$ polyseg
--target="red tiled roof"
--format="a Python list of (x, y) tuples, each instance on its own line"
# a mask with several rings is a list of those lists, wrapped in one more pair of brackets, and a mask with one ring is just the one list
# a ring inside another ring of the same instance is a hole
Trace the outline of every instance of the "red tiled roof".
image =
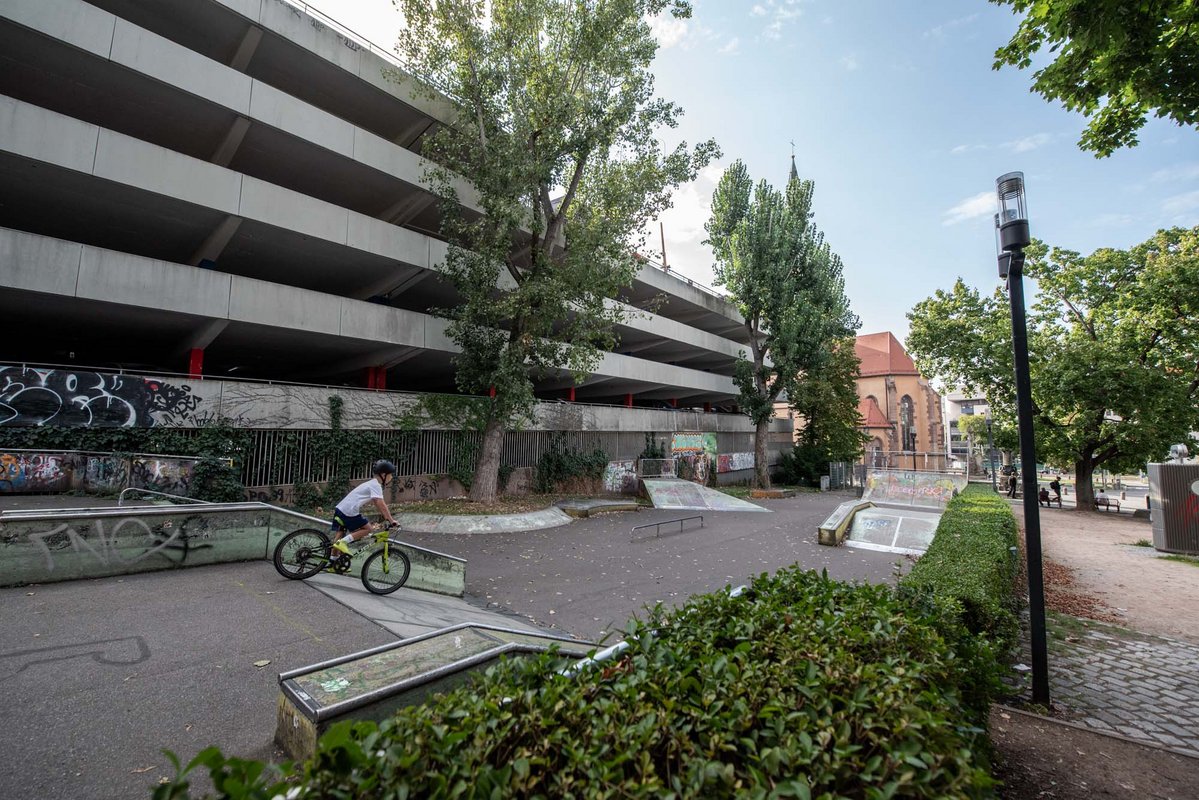
[(873, 334), (858, 336), (855, 341), (855, 351), (860, 361), (860, 377), (883, 375), (919, 375), (913, 361), (891, 332)]
[(859, 427), (870, 428), (889, 428), (892, 426), (882, 411), (874, 397), (868, 396), (859, 400), (858, 412), (863, 421)]

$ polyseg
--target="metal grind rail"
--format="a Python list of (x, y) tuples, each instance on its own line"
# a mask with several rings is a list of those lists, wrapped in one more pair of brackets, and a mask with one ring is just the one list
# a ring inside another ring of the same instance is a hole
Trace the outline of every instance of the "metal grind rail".
[(660, 529), (662, 525), (679, 524), (679, 532), (683, 532), (683, 523), (689, 521), (698, 519), (700, 522), (700, 527), (705, 527), (703, 514), (690, 516), (641, 525), (632, 527), (630, 533), (630, 538), (635, 537), (637, 531), (650, 528), (655, 528), (655, 537), (660, 536)]

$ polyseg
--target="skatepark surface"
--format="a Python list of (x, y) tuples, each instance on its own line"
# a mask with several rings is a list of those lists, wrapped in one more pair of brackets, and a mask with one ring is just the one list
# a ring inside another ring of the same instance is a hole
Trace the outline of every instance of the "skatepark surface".
[(633, 540), (631, 527), (680, 517), (678, 510), (657, 509), (605, 514), (549, 529), (470, 536), (406, 532), (405, 539), (467, 559), (467, 594), (463, 599), (404, 589), (389, 597), (369, 596), (356, 579), (329, 575), (306, 582), (286, 581), (265, 560), (0, 589), (0, 670), (7, 698), (0, 716), (6, 735), (5, 757), (0, 765), (0, 796), (7, 800), (146, 797), (171, 768), (160, 750), (168, 747), (186, 761), (206, 746), (218, 745), (228, 754), (267, 760), (280, 756), (272, 744), (279, 673), (468, 620), (514, 628), (547, 629), (588, 639), (615, 641), (628, 618), (653, 602), (682, 603), (692, 594), (743, 583), (756, 574), (799, 563), (842, 580), (893, 581), (894, 554), (817, 546), (816, 525), (848, 495), (810, 493), (762, 503), (776, 513), (736, 512), (705, 514), (705, 526)]

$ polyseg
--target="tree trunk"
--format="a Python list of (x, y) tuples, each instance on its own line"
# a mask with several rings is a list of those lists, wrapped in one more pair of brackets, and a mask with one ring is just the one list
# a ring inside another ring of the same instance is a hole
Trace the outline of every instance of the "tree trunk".
[(484, 429), (479, 456), (472, 480), (469, 498), (472, 502), (485, 503), (493, 503), (496, 497), (502, 447), (506, 432), (504, 427), (499, 420), (491, 418)]
[(1084, 511), (1094, 510), (1094, 500), (1093, 477), (1094, 468), (1090, 455), (1087, 454), (1075, 461), (1075, 489), (1076, 509)]
[(757, 423), (755, 433), (755, 474), (754, 479), (755, 487), (761, 489), (767, 489), (771, 487), (769, 471), (767, 460), (767, 445), (770, 419)]

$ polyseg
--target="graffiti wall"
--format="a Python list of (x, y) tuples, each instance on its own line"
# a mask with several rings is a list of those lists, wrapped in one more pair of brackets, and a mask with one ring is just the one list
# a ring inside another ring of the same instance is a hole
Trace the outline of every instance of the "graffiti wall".
[(0, 584), (8, 585), (114, 575), (174, 567), (263, 558), (267, 556), (269, 509), (216, 514), (185, 511), (163, 513), (142, 509), (130, 515), (106, 515), (101, 510), (93, 517), (0, 522)]
[(717, 457), (717, 469), (718, 473), (723, 473), (754, 469), (755, 463), (755, 454), (751, 452), (741, 452), (739, 453), (731, 453), (719, 454)]
[(0, 366), (0, 426), (31, 427), (46, 425), (66, 427), (150, 427), (160, 424), (181, 424), (189, 419), (201, 401), (188, 385), (177, 385), (153, 378), (122, 374), (15, 366)]
[(637, 465), (635, 460), (609, 462), (605, 470), (603, 481), (604, 490), (608, 492), (617, 493), (635, 494), (637, 490)]
[(871, 470), (866, 477), (863, 499), (883, 505), (919, 506), (943, 509), (950, 499), (966, 487), (966, 479), (964, 475), (931, 472), (921, 472), (897, 470)]
[(671, 450), (675, 460), (678, 477), (697, 483), (705, 485), (709, 483), (714, 472), (717, 449), (716, 435), (712, 433), (675, 433), (672, 438)]
[(0, 452), (0, 494), (25, 493), (56, 493), (70, 491), (117, 491), (129, 487), (142, 488), (189, 497), (196, 459), (186, 457), (138, 455), (127, 458), (113, 455), (67, 451), (14, 451)]
[(64, 456), (55, 454), (18, 452), (0, 454), (0, 493), (39, 492), (58, 492), (67, 491), (70, 487), (70, 477), (68, 468), (64, 464)]

